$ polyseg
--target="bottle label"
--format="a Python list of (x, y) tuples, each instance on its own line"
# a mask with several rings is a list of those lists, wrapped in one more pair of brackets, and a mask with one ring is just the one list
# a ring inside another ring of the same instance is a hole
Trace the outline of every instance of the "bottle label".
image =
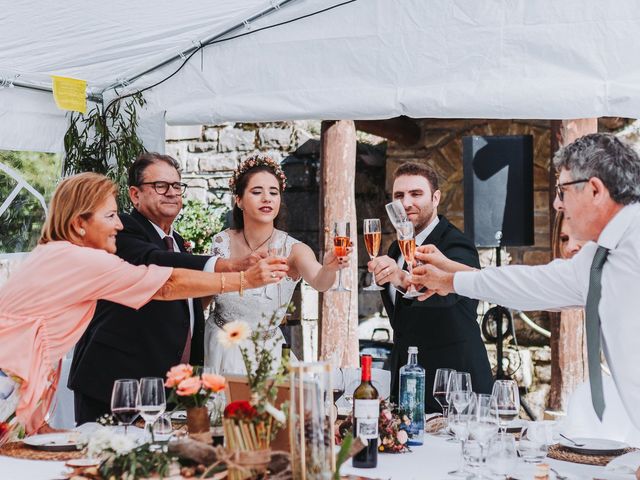
[(410, 395), (414, 395), (416, 394), (417, 386), (417, 382), (415, 378), (410, 378), (406, 380), (406, 385), (407, 391)]
[(367, 440), (379, 438), (378, 437), (379, 400), (354, 400), (354, 416), (357, 420), (357, 427), (356, 436)]

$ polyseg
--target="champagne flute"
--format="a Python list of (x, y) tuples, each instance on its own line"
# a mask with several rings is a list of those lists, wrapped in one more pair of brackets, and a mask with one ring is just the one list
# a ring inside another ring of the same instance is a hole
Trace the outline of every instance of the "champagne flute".
[(519, 392), (517, 384), (514, 380), (496, 380), (493, 386), (492, 395), (496, 403), (497, 407), (500, 424), (500, 428), (503, 433), (506, 432), (507, 425), (519, 416), (520, 404)]
[[(268, 251), (270, 256), (287, 257), (287, 245), (288, 233), (276, 230), (272, 235), (268, 245)], [(278, 299), (278, 308), (282, 307), (281, 281), (277, 283)]]
[(395, 229), (397, 229), (399, 224), (403, 222), (409, 221), (405, 210), (403, 205), (401, 201), (396, 200), (385, 205), (386, 210), (389, 218)]
[(449, 406), (447, 398), (447, 390), (450, 376), (455, 372), (455, 370), (444, 368), (440, 368), (436, 370), (433, 386), (433, 397), (441, 406), (445, 423), (448, 416), (448, 412)]
[[(364, 219), (364, 239), (366, 248), (371, 260), (377, 257), (379, 252), (381, 241), (381, 224), (380, 219)], [(384, 288), (377, 285), (376, 282), (374, 273), (372, 273), (372, 284), (369, 286), (362, 289), (366, 291), (377, 291), (384, 290)]]
[[(350, 222), (346, 221), (336, 221), (334, 224), (334, 252), (337, 257), (343, 257), (347, 255), (347, 250), (350, 243)], [(343, 286), (342, 281), (342, 268), (338, 272), (338, 285), (329, 291), (335, 291), (350, 292), (351, 290)]]
[(164, 384), (163, 379), (154, 377), (143, 377), (140, 381), (140, 386), (136, 403), (138, 411), (145, 421), (145, 431), (150, 432), (153, 441), (152, 425), (166, 409), (166, 402)]
[(111, 402), (111, 412), (117, 420), (119, 424), (124, 426), (125, 435), (127, 435), (128, 426), (131, 425), (138, 415), (138, 411), (136, 405), (139, 388), (138, 380), (132, 379), (117, 379), (114, 383), (112, 391)]
[[(398, 223), (397, 231), (398, 245), (404, 257), (410, 276), (412, 273), (413, 264), (416, 247), (414, 235), (414, 229), (413, 224), (409, 221)], [(418, 297), (422, 294), (416, 290), (414, 285), (411, 284), (402, 298), (414, 298)]]

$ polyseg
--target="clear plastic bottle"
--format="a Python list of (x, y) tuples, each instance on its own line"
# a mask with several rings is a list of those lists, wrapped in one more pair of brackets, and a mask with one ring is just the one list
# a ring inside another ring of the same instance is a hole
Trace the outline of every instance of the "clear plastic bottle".
[(407, 426), (406, 430), (409, 438), (408, 445), (422, 445), (424, 434), (424, 408), (425, 386), (425, 370), (418, 363), (418, 348), (411, 345), (408, 349), (408, 363), (404, 366), (400, 368), (399, 376), (400, 380), (399, 395), (399, 406), (401, 410), (408, 414), (411, 420), (411, 424)]

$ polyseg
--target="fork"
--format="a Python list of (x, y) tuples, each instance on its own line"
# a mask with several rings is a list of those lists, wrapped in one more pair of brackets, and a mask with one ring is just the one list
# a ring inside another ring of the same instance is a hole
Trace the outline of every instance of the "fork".
[(556, 478), (556, 480), (568, 480), (569, 477), (562, 475), (555, 469), (552, 467), (550, 467), (550, 471), (554, 473)]

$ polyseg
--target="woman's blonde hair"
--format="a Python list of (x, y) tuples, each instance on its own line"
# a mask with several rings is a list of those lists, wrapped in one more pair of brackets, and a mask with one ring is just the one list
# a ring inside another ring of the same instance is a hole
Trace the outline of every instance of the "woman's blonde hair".
[(51, 200), (48, 215), (44, 223), (39, 243), (43, 244), (47, 242), (65, 240), (76, 244), (81, 235), (72, 227), (72, 223), (78, 216), (88, 220), (96, 209), (111, 196), (116, 196), (117, 192), (115, 184), (106, 176), (90, 172), (85, 172), (64, 179), (57, 187)]

